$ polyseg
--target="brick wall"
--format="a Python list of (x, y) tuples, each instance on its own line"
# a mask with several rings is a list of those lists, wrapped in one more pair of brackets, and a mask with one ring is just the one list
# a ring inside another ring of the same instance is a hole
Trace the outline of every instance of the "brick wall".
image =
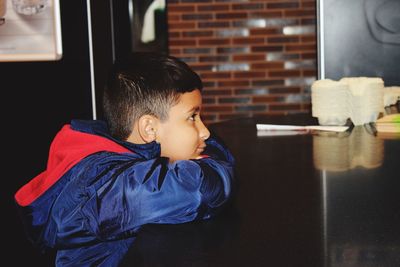
[(281, 114), (310, 112), (310, 85), (316, 78), (316, 0), (183, 0), (168, 0), (169, 49), (171, 54), (184, 60), (200, 75), (204, 83), (204, 91), (202, 116), (206, 123), (216, 122), (238, 117), (246, 117), (261, 114)]

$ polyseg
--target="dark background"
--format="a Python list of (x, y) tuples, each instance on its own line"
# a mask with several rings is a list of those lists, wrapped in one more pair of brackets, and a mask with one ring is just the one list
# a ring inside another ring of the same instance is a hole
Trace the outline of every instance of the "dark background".
[[(10, 257), (13, 266), (24, 266), (28, 264), (38, 266), (54, 266), (54, 259), (49, 255), (41, 255), (31, 244), (26, 237), (15, 207), (14, 195), (18, 189), (41, 172), (45, 170), (49, 148), (52, 140), (61, 127), (73, 119), (101, 119), (103, 115), (102, 108), (102, 93), (108, 70), (114, 61), (131, 53), (133, 48), (132, 44), (131, 19), (128, 10), (129, 0), (90, 1), (91, 20), (91, 31), (93, 48), (93, 74), (90, 63), (90, 44), (88, 28), (88, 10), (87, 1), (69, 0), (60, 0), (60, 6), (63, 55), (59, 61), (16, 62), (0, 62), (0, 76), (2, 96), (2, 105), (3, 159), (3, 183), (1, 187), (3, 219), (3, 224), (7, 249), (6, 257)], [(15, 258), (15, 253), (21, 255)]]
[[(54, 260), (48, 256), (43, 256), (34, 249), (26, 238), (15, 208), (14, 199), (14, 194), (20, 187), (45, 169), (50, 142), (58, 130), (73, 118), (86, 119), (92, 119), (93, 115), (89, 45), (86, 1), (71, 0), (60, 1), (63, 50), (63, 58), (58, 61), (34, 62), (0, 62), (1, 97), (3, 153), (3, 182), (1, 187), (4, 235), (3, 242), (7, 248), (4, 254), (6, 258), (11, 257), (12, 266), (24, 266), (28, 264), (36, 266), (54, 266)], [(92, 19), (94, 51), (95, 77), (95, 85), (101, 97), (101, 89), (106, 71), (113, 59), (112, 54), (109, 2), (105, 1), (92, 1)]]

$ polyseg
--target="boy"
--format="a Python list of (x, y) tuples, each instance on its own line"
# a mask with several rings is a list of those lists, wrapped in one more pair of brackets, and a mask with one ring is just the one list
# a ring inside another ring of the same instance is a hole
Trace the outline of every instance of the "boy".
[[(53, 141), (50, 149), (47, 169), (21, 188), (15, 196), (32, 242), (42, 248), (58, 248), (57, 265), (79, 265), (88, 260), (104, 266), (118, 264), (123, 255), (124, 248), (128, 247), (141, 225), (152, 223), (176, 224), (212, 217), (227, 201), (231, 194), (234, 158), (223, 144), (213, 137), (200, 119), (202, 84), (200, 78), (183, 62), (173, 57), (151, 53), (133, 53), (132, 59), (114, 65), (104, 92), (104, 111), (106, 122), (74, 120), (62, 128)], [(110, 254), (111, 249), (119, 250)]]

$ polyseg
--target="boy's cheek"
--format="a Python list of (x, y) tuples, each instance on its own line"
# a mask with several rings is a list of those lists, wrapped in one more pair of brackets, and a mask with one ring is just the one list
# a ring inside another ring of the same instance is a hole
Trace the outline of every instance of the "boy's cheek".
[(201, 154), (196, 150), (195, 145), (189, 144), (191, 145), (181, 143), (176, 143), (173, 145), (163, 145), (163, 143), (160, 143), (161, 149), (161, 156), (163, 157), (167, 157), (172, 161), (183, 160), (196, 159), (201, 158)]
[(179, 160), (187, 160), (191, 158), (191, 156), (187, 155), (186, 155), (181, 151), (177, 149), (165, 149), (161, 148), (161, 156), (169, 158), (170, 162), (173, 162)]

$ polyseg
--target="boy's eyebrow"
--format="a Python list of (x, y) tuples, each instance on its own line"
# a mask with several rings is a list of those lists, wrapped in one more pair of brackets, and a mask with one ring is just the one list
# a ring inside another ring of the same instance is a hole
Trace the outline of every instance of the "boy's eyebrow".
[(197, 112), (200, 111), (200, 107), (198, 106), (196, 106), (187, 111), (187, 113)]

